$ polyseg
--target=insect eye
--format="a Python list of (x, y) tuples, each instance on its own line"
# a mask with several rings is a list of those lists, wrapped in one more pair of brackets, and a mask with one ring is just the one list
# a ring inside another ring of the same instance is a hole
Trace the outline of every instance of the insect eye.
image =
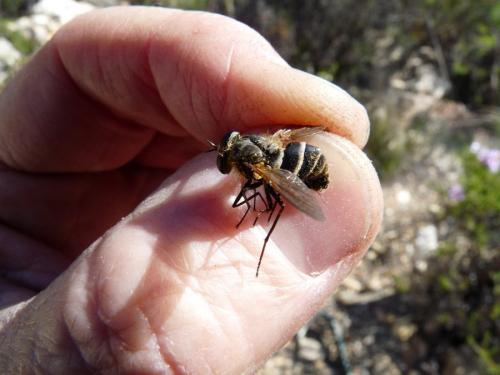
[(229, 160), (229, 155), (228, 151), (223, 153), (219, 153), (217, 159), (217, 167), (221, 173), (226, 174), (230, 173), (232, 166)]
[(226, 133), (220, 143), (218, 149), (217, 166), (220, 172), (224, 174), (229, 174), (232, 168), (232, 164), (230, 160), (230, 150), (232, 145), (239, 136), (239, 133), (235, 131), (231, 131)]

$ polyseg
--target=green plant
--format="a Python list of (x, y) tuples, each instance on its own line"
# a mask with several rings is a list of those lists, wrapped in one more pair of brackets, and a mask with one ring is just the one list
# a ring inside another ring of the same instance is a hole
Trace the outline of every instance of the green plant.
[[(465, 233), (471, 242), (468, 251), (457, 251), (458, 244), (453, 241), (454, 237), (443, 243), (432, 267), (432, 272), (424, 282), (440, 301), (437, 308), (438, 316), (434, 318), (434, 312), (428, 318), (436, 320), (449, 331), (461, 332), (460, 338), (472, 349), (485, 372), (489, 374), (500, 374), (500, 304), (499, 300), (500, 294), (500, 254), (498, 254), (500, 225), (500, 175), (491, 164), (487, 164), (486, 153), (490, 152), (492, 156), (497, 150), (483, 148), (482, 154), (465, 150), (460, 153), (463, 167), (462, 189), (464, 194), (457, 200), (449, 204), (445, 216), (440, 219), (451, 218), (457, 232)], [(463, 315), (457, 314), (458, 305), (467, 308)], [(442, 316), (454, 317), (446, 321), (440, 320)]]
[(27, 10), (29, 6), (34, 1), (26, 0), (2, 0), (0, 3), (0, 16), (4, 15), (11, 16), (18, 16), (22, 14)]
[(148, 5), (168, 7), (187, 9), (198, 10), (203, 10), (207, 9), (209, 4), (209, 0), (132, 0), (130, 3), (133, 5)]
[(395, 131), (396, 127), (392, 124), (388, 118), (380, 116), (375, 116), (372, 120), (371, 131), (369, 140), (365, 148), (366, 153), (373, 163), (375, 168), (383, 180), (387, 179), (393, 176), (401, 164), (405, 147), (406, 147), (406, 141), (404, 137), (395, 135)]
[(29, 56), (34, 52), (37, 47), (37, 45), (35, 41), (29, 38), (26, 38), (22, 33), (17, 31), (13, 31), (8, 28), (8, 23), (11, 20), (7, 18), (0, 18), (0, 37), (3, 37), (10, 41), (14, 47), (24, 56)]
[(464, 192), (464, 199), (449, 207), (448, 214), (455, 217), (461, 228), (465, 230), (478, 245), (483, 246), (489, 245), (492, 246), (499, 245), (500, 217), (500, 174), (491, 172), (475, 155), (467, 150), (462, 152), (461, 156), (464, 172), (462, 184)]
[(500, 353), (500, 348), (494, 344), (490, 334), (486, 334), (483, 338), (480, 343), (471, 335), (467, 336), (467, 341), (468, 345), (472, 348), (479, 358), (482, 366), (486, 374), (496, 375), (500, 374), (500, 364), (495, 359)]

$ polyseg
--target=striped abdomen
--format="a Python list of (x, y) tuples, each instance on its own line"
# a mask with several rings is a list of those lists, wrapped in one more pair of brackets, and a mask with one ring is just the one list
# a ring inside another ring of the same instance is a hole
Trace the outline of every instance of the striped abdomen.
[(327, 188), (329, 180), (328, 167), (326, 160), (320, 149), (318, 147), (302, 142), (295, 142), (287, 145), (284, 152), (282, 163), (280, 168), (288, 170), (295, 174), (310, 188), (314, 190), (319, 190)]

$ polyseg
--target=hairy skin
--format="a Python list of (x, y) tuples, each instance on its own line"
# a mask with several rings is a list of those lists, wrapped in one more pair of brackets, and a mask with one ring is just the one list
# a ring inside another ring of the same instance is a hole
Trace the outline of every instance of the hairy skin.
[[(365, 109), (340, 88), (288, 66), (259, 34), (234, 20), (208, 13), (134, 7), (117, 7), (88, 13), (65, 26), (21, 70), (0, 96), (0, 315), (0, 373), (103, 374), (223, 373), (234, 374), (254, 371), (310, 318), (360, 259), (379, 230), (382, 208), (381, 190), (376, 173), (360, 149), (366, 142), (370, 127)], [(231, 128), (242, 132), (289, 125), (323, 125), (332, 133), (317, 136), (309, 142), (320, 146), (327, 157), (332, 177), (331, 185), (320, 197), (327, 220), (319, 224), (288, 205), (267, 247), (259, 277), (253, 276), (267, 227), (247, 225), (234, 229), (244, 209), (232, 209), (230, 202), (242, 183), (236, 174), (225, 176), (216, 171), (215, 154), (201, 153), (208, 148), (206, 139), (216, 141)]]

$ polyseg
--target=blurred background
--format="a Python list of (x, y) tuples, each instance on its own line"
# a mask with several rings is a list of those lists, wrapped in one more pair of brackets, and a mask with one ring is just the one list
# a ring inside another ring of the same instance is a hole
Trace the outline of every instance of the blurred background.
[(493, 0), (388, 0), (384, 1), (366, 0), (188, 0), (148, 1), (0, 0), (0, 89), (23, 62), (63, 24), (77, 15), (96, 7), (124, 4), (164, 6), (214, 11), (238, 19), (261, 32), (291, 65), (318, 75), (341, 86), (367, 106), (372, 124), (370, 141), (365, 149), (378, 171), (382, 181), (386, 205), (382, 231), (363, 262), (345, 282), (317, 316), (304, 327), (289, 344), (268, 361), (259, 374), (500, 374), (500, 3)]

